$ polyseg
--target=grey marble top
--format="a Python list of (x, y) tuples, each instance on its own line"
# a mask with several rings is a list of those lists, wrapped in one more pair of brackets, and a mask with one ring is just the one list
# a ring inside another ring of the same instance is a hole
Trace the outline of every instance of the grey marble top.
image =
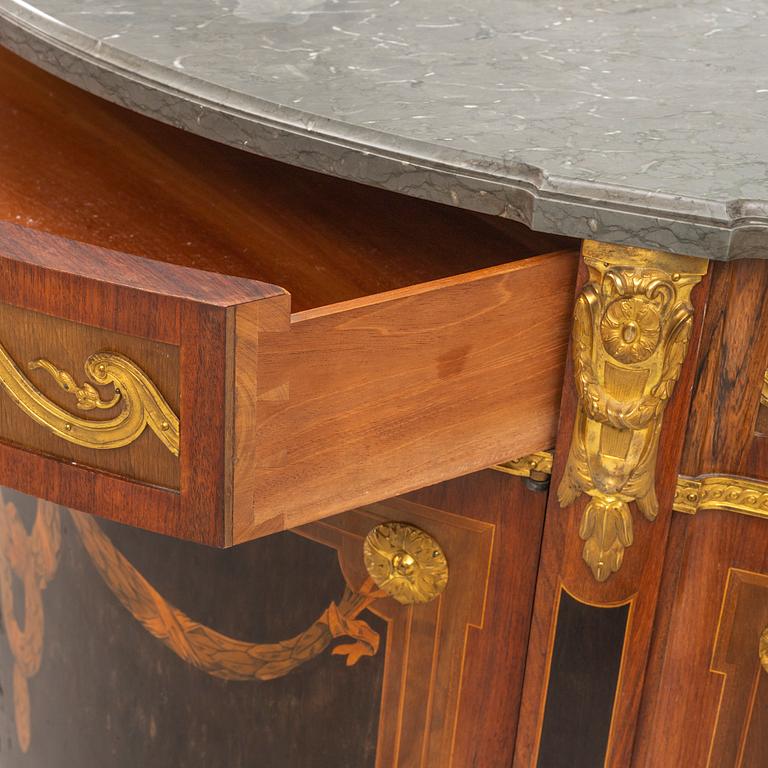
[(290, 163), (412, 195), (513, 218), (539, 230), (716, 258), (768, 257), (768, 5), (759, 0), (577, 0), (163, 0), (0, 0), (0, 43), (71, 82), (132, 109), (216, 140)]

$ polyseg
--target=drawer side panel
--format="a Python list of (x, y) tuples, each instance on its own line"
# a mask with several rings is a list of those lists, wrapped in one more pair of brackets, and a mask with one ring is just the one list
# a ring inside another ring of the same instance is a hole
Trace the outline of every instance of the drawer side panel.
[[(256, 407), (243, 409), (239, 385), (235, 417), (237, 443), (233, 519), (233, 542), (243, 541), (467, 473), (553, 444), (570, 323), (577, 254), (563, 251), (499, 267), (295, 316), (289, 328), (259, 334), (258, 375), (248, 398)], [(239, 318), (236, 346), (237, 363), (255, 343)]]

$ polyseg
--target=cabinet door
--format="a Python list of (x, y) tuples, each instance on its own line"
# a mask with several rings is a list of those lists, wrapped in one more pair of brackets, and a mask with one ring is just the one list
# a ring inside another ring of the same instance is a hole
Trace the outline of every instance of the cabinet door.
[(635, 766), (686, 766), (690, 768), (762, 768), (768, 764), (768, 520), (722, 511), (700, 511), (695, 517), (675, 516), (662, 607), (657, 622), (655, 645), (644, 698), (642, 725), (636, 745)]
[[(488, 470), (222, 551), (103, 520), (4, 488), (0, 505), (0, 595), (4, 631), (0, 638), (0, 759), (3, 768), (144, 768), (238, 766), (268, 768), (383, 768), (501, 766), (511, 761), (545, 495), (528, 490), (520, 479)], [(447, 559), (448, 579), (443, 591), (428, 603), (401, 605), (371, 579), (364, 558), (364, 540), (374, 526), (396, 522), (432, 536)]]

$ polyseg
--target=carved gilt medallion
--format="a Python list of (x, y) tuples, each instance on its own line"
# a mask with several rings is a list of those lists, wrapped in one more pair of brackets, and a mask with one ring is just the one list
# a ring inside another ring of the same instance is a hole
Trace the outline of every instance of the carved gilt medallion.
[(369, 532), (364, 541), (364, 559), (366, 568), (377, 586), (388, 595), (403, 604), (425, 603), (431, 601), (443, 591), (448, 581), (448, 564), (442, 548), (431, 536), (419, 528), (404, 523), (388, 522), (377, 526)]

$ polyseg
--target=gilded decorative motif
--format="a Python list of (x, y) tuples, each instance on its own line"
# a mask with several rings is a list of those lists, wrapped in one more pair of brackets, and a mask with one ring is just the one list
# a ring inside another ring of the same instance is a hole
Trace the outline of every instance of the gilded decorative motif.
[(761, 633), (759, 644), (759, 657), (763, 670), (768, 674), (768, 626)]
[[(318, 618), (296, 636), (274, 643), (254, 643), (233, 638), (195, 621), (167, 601), (115, 547), (93, 517), (70, 509), (73, 521), (88, 554), (100, 576), (118, 600), (143, 627), (182, 660), (208, 675), (226, 680), (264, 681), (282, 677), (327, 650), (335, 639), (348, 639), (332, 648), (331, 653), (345, 658), (346, 667), (354, 665), (363, 657), (375, 655), (379, 650), (380, 637), (359, 615), (377, 601), (387, 596), (369, 577), (356, 591), (347, 586), (339, 603), (331, 602)], [(57, 571), (61, 538), (60, 508), (40, 499), (32, 534), (27, 534), (13, 503), (4, 503), (0, 496), (0, 604), (6, 635), (14, 658), (13, 685), (16, 724), (20, 746), (26, 753), (31, 740), (28, 680), (38, 673), (42, 659), (44, 619), (42, 593)], [(24, 629), (20, 628), (14, 608), (13, 573), (18, 577), (24, 588)]]
[(763, 382), (761, 392), (761, 404), (768, 407), (768, 369), (764, 374), (763, 378)]
[(673, 510), (688, 514), (695, 514), (701, 510), (721, 510), (735, 512), (752, 516), (768, 518), (768, 483), (748, 478), (710, 475), (697, 478), (680, 476), (677, 482)]
[(374, 527), (365, 538), (363, 550), (365, 566), (375, 583), (382, 591), (402, 604), (426, 603), (434, 599), (444, 590), (448, 580), (448, 565), (444, 552), (436, 541), (424, 531), (411, 525), (395, 522), (387, 522)]
[(88, 381), (79, 386), (69, 373), (58, 368), (48, 360), (38, 359), (29, 363), (30, 370), (42, 369), (51, 375), (58, 386), (75, 398), (77, 408), (84, 411), (121, 406), (122, 410), (114, 417), (101, 420), (90, 420), (75, 415), (60, 407), (40, 392), (22, 372), (0, 344), (0, 381), (16, 405), (33, 420), (68, 442), (94, 449), (114, 449), (133, 443), (148, 426), (174, 456), (179, 454), (179, 419), (144, 372), (129, 359), (116, 353), (102, 352), (91, 355), (85, 363), (85, 374), (99, 386), (112, 386), (114, 395), (104, 401), (94, 385)]
[(655, 488), (655, 468), (663, 413), (678, 380), (687, 349), (694, 317), (690, 293), (706, 271), (706, 261), (636, 248), (614, 246), (586, 241), (582, 252), (590, 277), (577, 300), (574, 312), (572, 347), (575, 382), (579, 400), (566, 468), (557, 494), (562, 507), (571, 505), (582, 492), (591, 496), (582, 516), (579, 534), (584, 541), (583, 556), (598, 581), (604, 581), (621, 567), (625, 549), (633, 544), (633, 518), (628, 504), (634, 501), (647, 520), (654, 520), (658, 510)]
[[(56, 506), (39, 500), (32, 532), (28, 535), (13, 503), (0, 503), (0, 604), (5, 632), (14, 659), (13, 678), (13, 696), (17, 734), (21, 750), (26, 753), (31, 743), (31, 709), (28, 682), (40, 670), (43, 648), (44, 624), (42, 592), (55, 575), (58, 566), (61, 535), (59, 511)], [(14, 573), (22, 585), (24, 598), (23, 628), (19, 625), (14, 602), (13, 579)]]
[(552, 474), (553, 456), (551, 452), (540, 451), (492, 467), (499, 471), (516, 476), (537, 479), (543, 479)]

